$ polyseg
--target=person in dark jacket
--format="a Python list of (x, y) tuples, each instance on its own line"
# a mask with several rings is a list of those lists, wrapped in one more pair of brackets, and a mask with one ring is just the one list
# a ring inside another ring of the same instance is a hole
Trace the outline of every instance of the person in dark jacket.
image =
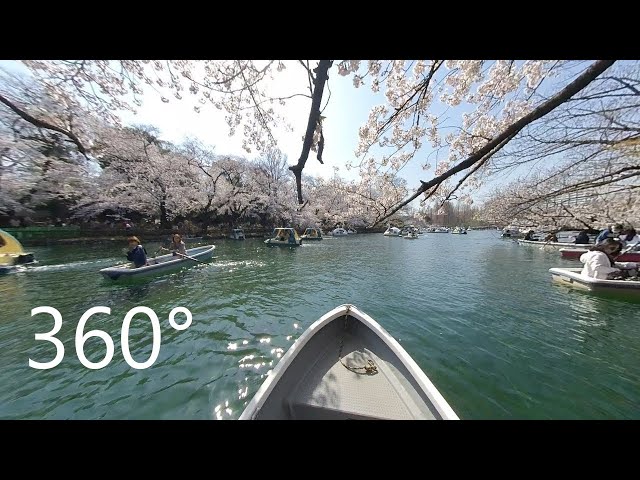
[(616, 225), (612, 225), (605, 229), (600, 232), (596, 239), (595, 244), (599, 244), (608, 238), (617, 238), (622, 233), (623, 227), (620, 223)]
[(136, 269), (143, 266), (148, 265), (146, 252), (144, 248), (140, 243), (140, 241), (137, 237), (133, 236), (128, 238), (129, 247), (129, 251), (127, 253), (127, 259), (133, 262)]
[(533, 241), (537, 240), (534, 237), (534, 232), (533, 230), (529, 230), (524, 238), (524, 240)]
[(588, 235), (587, 230), (582, 230), (577, 236), (574, 242), (576, 244), (589, 244), (590, 240)]

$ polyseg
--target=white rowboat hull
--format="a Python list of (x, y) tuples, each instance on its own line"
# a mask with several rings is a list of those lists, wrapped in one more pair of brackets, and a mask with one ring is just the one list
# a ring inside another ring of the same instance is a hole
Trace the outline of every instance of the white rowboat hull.
[(588, 248), (595, 246), (592, 244), (579, 244), (564, 242), (555, 242), (535, 241), (518, 239), (517, 241), (520, 245), (531, 246), (535, 246), (549, 248), (558, 248), (556, 249), (574, 247), (578, 246), (582, 246)]
[(177, 255), (170, 254), (148, 258), (149, 265), (137, 268), (132, 268), (130, 264), (111, 267), (100, 270), (100, 272), (104, 277), (112, 280), (137, 278), (164, 273), (177, 269), (198, 264), (212, 258), (215, 247), (214, 245), (210, 245), (186, 250), (188, 256), (193, 257), (196, 261)]
[(552, 268), (548, 270), (552, 275), (552, 280), (557, 283), (584, 290), (595, 291), (619, 291), (632, 292), (640, 294), (640, 281), (626, 280), (610, 280), (598, 279), (581, 275), (582, 268)]
[[(286, 419), (459, 419), (455, 413), (425, 374), (398, 342), (372, 318), (350, 305), (341, 305), (323, 316), (309, 327), (293, 344), (261, 386), (240, 416), (240, 420)], [(377, 370), (375, 374), (357, 373), (345, 366), (355, 369), (365, 364), (371, 359)]]

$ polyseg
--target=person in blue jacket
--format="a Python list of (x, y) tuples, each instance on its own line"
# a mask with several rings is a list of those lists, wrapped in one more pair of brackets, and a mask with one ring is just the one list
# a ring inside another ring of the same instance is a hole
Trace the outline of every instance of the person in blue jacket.
[(129, 251), (127, 253), (127, 259), (133, 262), (136, 269), (143, 266), (148, 265), (146, 251), (142, 245), (141, 246), (140, 241), (137, 237), (133, 236), (128, 238), (129, 247)]
[(597, 237), (595, 243), (599, 244), (607, 238), (614, 238), (619, 236), (622, 232), (623, 226), (619, 224), (613, 225), (601, 231)]

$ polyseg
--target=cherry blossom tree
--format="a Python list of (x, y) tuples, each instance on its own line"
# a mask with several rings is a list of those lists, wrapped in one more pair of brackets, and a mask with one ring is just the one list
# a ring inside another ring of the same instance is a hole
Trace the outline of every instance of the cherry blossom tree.
[(84, 217), (94, 215), (108, 209), (124, 208), (130, 211), (135, 211), (151, 218), (160, 218), (161, 228), (169, 228), (171, 224), (170, 220), (179, 215), (186, 214), (195, 208), (198, 192), (198, 179), (196, 170), (181, 153), (170, 144), (159, 140), (157, 128), (148, 126), (140, 126), (125, 129), (113, 128), (110, 135), (103, 139), (105, 145), (98, 158), (102, 171), (94, 186), (98, 196), (79, 205), (76, 215)]
[[(382, 172), (396, 174), (418, 155), (424, 142), (429, 141), (436, 152), (443, 151), (444, 157), (436, 157), (437, 163), (432, 180), (423, 181), (415, 193), (396, 205), (390, 214), (419, 197), (427, 199), (439, 194), (446, 200), (463, 185), (477, 186), (482, 174), (488, 171), (492, 157), (521, 132), (526, 126), (548, 114), (583, 90), (611, 66), (615, 61), (595, 61), (575, 74), (573, 70), (580, 65), (569, 65), (574, 69), (567, 69), (567, 62), (555, 61), (446, 61), (440, 60), (411, 62), (401, 61), (382, 62), (371, 60), (363, 69), (359, 62), (341, 62), (338, 67), (340, 74), (353, 76), (355, 86), (359, 87), (368, 81), (374, 93), (384, 87), (387, 104), (373, 107), (367, 122), (360, 130), (360, 142), (356, 153), (360, 160), (358, 166), (363, 176), (374, 176)], [(439, 116), (433, 112), (436, 102), (449, 109), (471, 106), (474, 110), (462, 113), (461, 126), (455, 126), (455, 131), (446, 132), (444, 114)], [(457, 183), (451, 184), (443, 191), (443, 184), (458, 174), (462, 174)], [(545, 81), (552, 93), (544, 96), (539, 93)], [(425, 158), (423, 168), (431, 168), (430, 162)]]
[(621, 62), (539, 123), (526, 128), (522, 135), (503, 151), (493, 168), (499, 170), (517, 169), (530, 164), (537, 166), (535, 172), (522, 177), (494, 194), (488, 205), (495, 201), (495, 206), (487, 209), (494, 212), (498, 206), (507, 217), (524, 216), (536, 221), (569, 222), (585, 226), (602, 226), (611, 221), (638, 223), (637, 191), (640, 186), (640, 157), (638, 147), (640, 143), (640, 65), (636, 62)]
[[(86, 180), (92, 164), (86, 158), (87, 149), (92, 146), (95, 133), (100, 127), (100, 121), (71, 98), (56, 98), (47, 90), (35, 83), (14, 75), (5, 74), (0, 77), (0, 156), (0, 210), (5, 214), (12, 212), (24, 215), (32, 213), (34, 209), (50, 206), (54, 203), (69, 206), (85, 194)], [(77, 147), (82, 144), (82, 151)]]
[[(373, 108), (366, 124), (359, 130), (358, 165), (364, 185), (372, 184), (378, 176), (396, 177), (409, 162), (420, 161), (425, 169), (435, 167), (432, 180), (423, 181), (416, 191), (387, 210), (383, 217), (374, 216), (373, 222), (382, 222), (417, 198), (449, 200), (460, 189), (460, 199), (465, 199), (464, 187), (473, 188), (492, 172), (492, 158), (527, 127), (568, 102), (582, 92), (615, 62), (606, 60), (587, 62), (498, 60), (494, 61), (421, 60), (412, 62), (371, 60), (367, 62), (320, 60), (313, 69), (308, 61), (294, 62), (307, 70), (308, 87), (302, 84), (300, 90), (277, 97), (270, 96), (265, 88), (286, 66), (285, 62), (221, 61), (28, 61), (24, 62), (55, 95), (75, 96), (102, 116), (117, 119), (117, 111), (138, 106), (145, 88), (155, 89), (165, 102), (172, 96), (179, 100), (190, 94), (197, 101), (196, 112), (207, 103), (225, 112), (231, 135), (241, 128), (247, 152), (253, 148), (262, 152), (275, 146), (274, 128), (285, 123), (275, 110), (293, 96), (307, 96), (311, 102), (307, 127), (297, 163), (289, 168), (295, 176), (298, 204), (304, 205), (302, 173), (311, 150), (321, 162), (324, 145), (322, 102), (330, 70), (336, 63), (338, 75), (352, 76), (355, 88), (369, 84), (373, 92), (384, 92), (386, 103)], [(433, 159), (423, 153), (422, 147), (429, 142), (434, 150)], [(449, 112), (460, 121), (447, 125)]]
[(365, 180), (353, 181), (345, 181), (335, 172), (334, 176), (328, 180), (322, 179), (316, 179), (307, 186), (307, 190), (311, 192), (307, 208), (312, 211), (323, 225), (333, 228), (337, 225), (347, 225), (351, 227), (363, 227), (374, 223), (388, 212), (390, 208), (402, 199), (407, 194), (406, 179), (381, 176)]

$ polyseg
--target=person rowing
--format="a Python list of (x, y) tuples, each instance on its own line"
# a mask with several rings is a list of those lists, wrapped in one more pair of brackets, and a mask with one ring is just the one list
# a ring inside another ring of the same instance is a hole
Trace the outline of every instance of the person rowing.
[(606, 228), (600, 232), (595, 241), (596, 245), (602, 243), (605, 239), (610, 238), (618, 238), (623, 230), (623, 226), (620, 224), (614, 224), (616, 225), (611, 225)]
[(179, 254), (186, 256), (187, 255), (186, 250), (186, 245), (182, 239), (180, 234), (173, 234), (171, 242), (169, 248), (160, 247), (162, 251), (172, 251), (174, 256), (176, 256)]

